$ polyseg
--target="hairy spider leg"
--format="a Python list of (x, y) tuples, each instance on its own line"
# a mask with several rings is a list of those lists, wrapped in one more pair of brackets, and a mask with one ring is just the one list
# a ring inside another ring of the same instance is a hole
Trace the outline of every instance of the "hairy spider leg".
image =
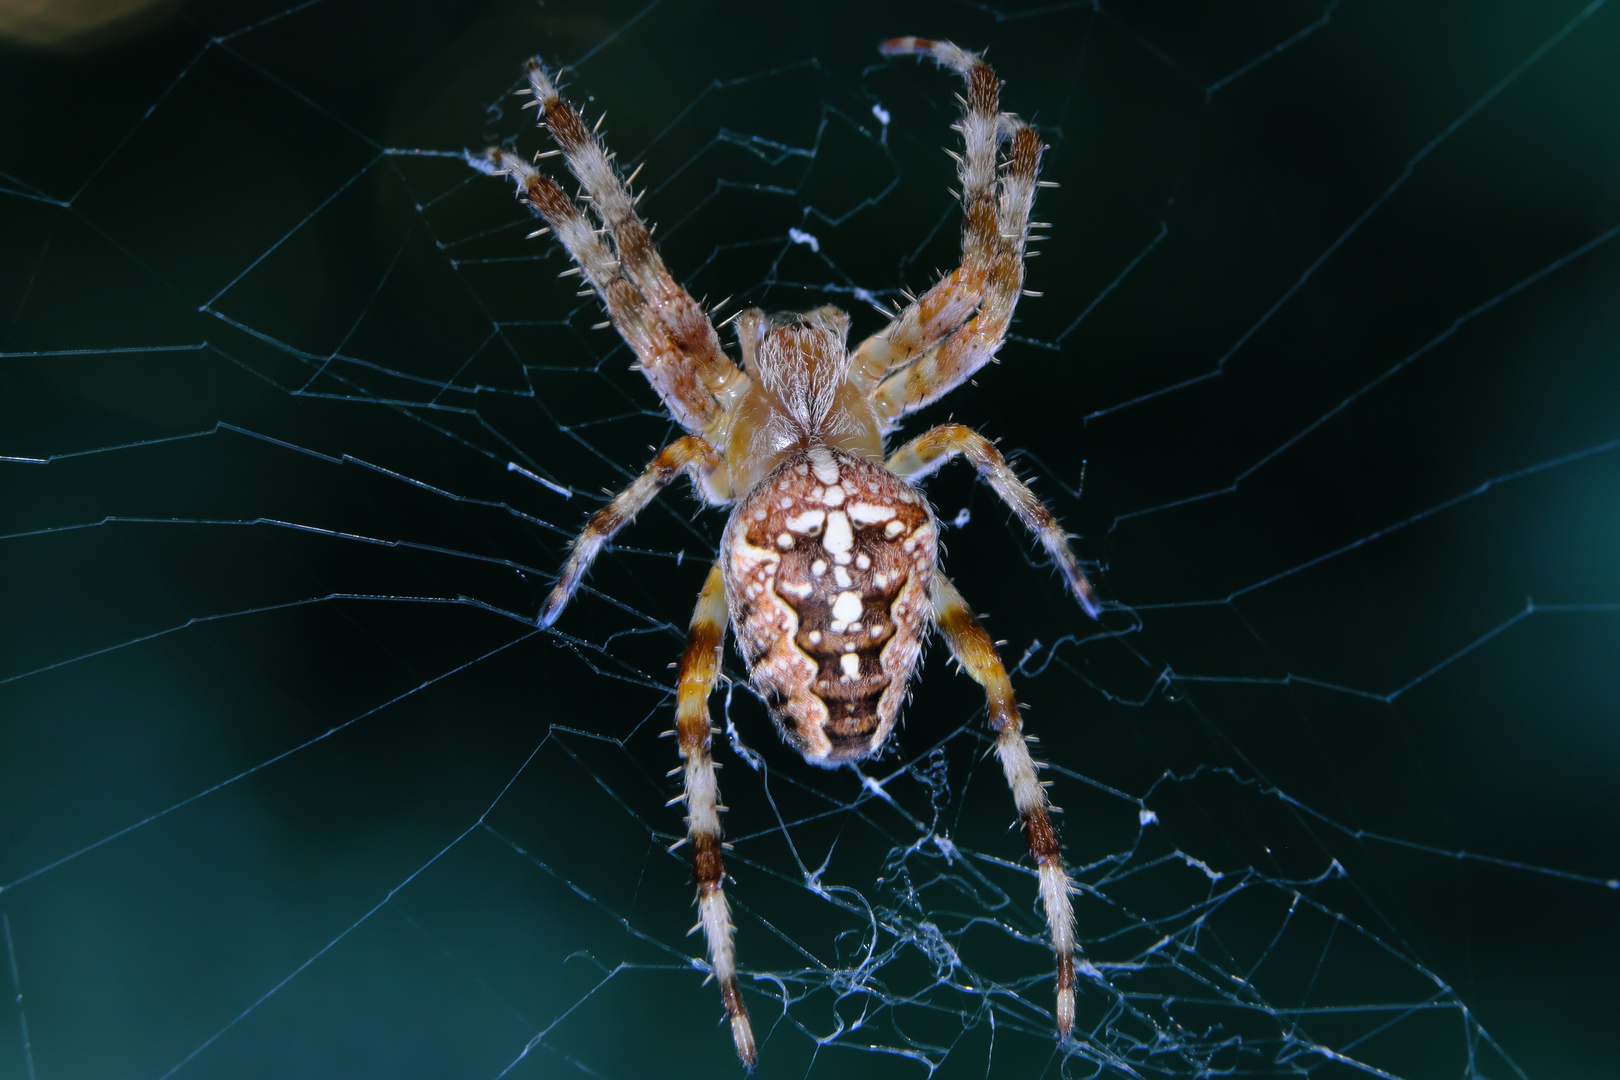
[(931, 583), (934, 618), (955, 659), (985, 691), (990, 724), (996, 735), (995, 749), (1014, 799), (1038, 875), (1039, 887), (1056, 962), (1056, 1026), (1060, 1039), (1068, 1036), (1074, 1020), (1074, 918), (1069, 894), (1073, 886), (1064, 868), (1044, 784), (1038, 779), (1038, 764), (1031, 758), (1013, 691), (1005, 669), (987, 632), (968, 608), (960, 593), (940, 574)]
[(659, 492), (683, 472), (690, 475), (700, 496), (712, 501), (701, 481), (720, 465), (720, 453), (699, 435), (683, 436), (662, 450), (635, 481), (594, 514), (573, 543), (573, 549), (542, 609), (537, 621), (541, 628), (549, 627), (554, 623), (577, 589), (592, 563), (608, 541), (654, 499)]
[(611, 156), (592, 131), (588, 130), (580, 112), (558, 94), (557, 88), (538, 59), (531, 59), (525, 66), (533, 94), (539, 106), (541, 120), (563, 152), (569, 168), (589, 196), (591, 208), (611, 236), (622, 263), (657, 317), (668, 329), (697, 376), (711, 392), (718, 394), (738, 377), (738, 369), (724, 353), (714, 325), (687, 291), (673, 280), (636, 209), (636, 201)]
[(879, 49), (886, 55), (933, 55), (941, 65), (955, 69), (966, 81), (962, 120), (956, 126), (963, 136), (964, 154), (948, 151), (957, 161), (964, 217), (959, 265), (906, 308), (887, 327), (863, 341), (852, 358), (851, 376), (872, 387), (886, 374), (910, 362), (972, 316), (983, 295), (996, 250), (997, 225), (996, 186), (1000, 83), (992, 69), (975, 55), (948, 43), (910, 37), (886, 41)]
[(984, 293), (977, 313), (911, 364), (889, 375), (878, 387), (875, 404), (879, 414), (888, 424), (941, 398), (992, 360), (1004, 340), (1024, 283), (1024, 254), (1043, 145), (1034, 131), (1013, 117), (1002, 118), (1012, 131), (1008, 159), (1000, 181), (996, 223), (995, 252), (990, 262)]
[(738, 990), (729, 905), (725, 895), (717, 780), (711, 753), (712, 732), (707, 701), (717, 676), (728, 611), (721, 569), (717, 562), (711, 569), (694, 611), (678, 675), (677, 728), (679, 752), (684, 764), (684, 797), (687, 807), (687, 839), (691, 845), (700, 921), (704, 933), (713, 977), (717, 980), (739, 1058), (750, 1070), (756, 1064), (757, 1052), (747, 1010)]
[(1069, 539), (1046, 504), (1007, 465), (996, 447), (977, 431), (960, 424), (944, 424), (927, 431), (896, 450), (885, 463), (887, 470), (913, 483), (933, 473), (958, 454), (965, 457), (1005, 503), (1036, 536), (1064, 576), (1070, 590), (1088, 614), (1097, 619), (1103, 607), (1070, 547)]
[[(589, 219), (552, 179), (515, 154), (493, 146), (472, 163), (489, 174), (512, 176), (521, 195), (546, 221), (600, 297), (616, 330), (637, 355), (640, 368), (674, 420), (690, 433), (715, 434), (725, 414), (725, 406), (699, 374), (700, 370), (683, 347), (680, 338), (663, 320), (623, 271), (621, 261), (600, 238)], [(736, 379), (743, 378), (733, 367)]]

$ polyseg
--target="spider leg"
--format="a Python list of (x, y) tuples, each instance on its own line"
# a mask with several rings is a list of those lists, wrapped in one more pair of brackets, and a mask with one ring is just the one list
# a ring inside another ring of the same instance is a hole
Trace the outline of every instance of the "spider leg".
[(1057, 836), (1050, 819), (1048, 800), (1023, 734), (1019, 712), (1008, 676), (991, 640), (954, 586), (941, 575), (935, 575), (931, 588), (934, 617), (955, 659), (986, 692), (989, 720), (996, 737), (996, 751), (1016, 805), (1032, 857), (1037, 865), (1040, 891), (1056, 962), (1056, 1025), (1060, 1039), (1069, 1035), (1074, 1019), (1074, 918), (1069, 896), (1072, 884), (1062, 864)]
[(510, 151), (491, 147), (476, 164), (487, 173), (511, 176), (529, 205), (544, 218), (601, 299), (616, 330), (637, 355), (640, 368), (674, 420), (690, 433), (714, 434), (726, 408), (714, 390), (726, 380), (743, 378), (733, 365), (730, 376), (714, 373), (683, 349), (681, 340), (625, 274), (618, 256), (601, 240), (589, 219), (553, 180)]
[(568, 166), (588, 194), (593, 212), (612, 237), (616, 249), (632, 280), (664, 323), (670, 327), (699, 372), (716, 378), (736, 372), (734, 366), (722, 351), (716, 329), (689, 294), (673, 280), (636, 209), (636, 198), (621, 178), (613, 159), (586, 125), (578, 109), (560, 97), (557, 88), (537, 58), (525, 65), (533, 94), (539, 105), (541, 120), (565, 155)]
[(577, 110), (562, 98), (539, 60), (530, 60), (525, 68), (543, 123), (551, 133), (613, 245), (611, 251), (580, 207), (550, 178), (513, 153), (494, 146), (472, 164), (488, 172), (512, 175), (522, 195), (546, 220), (600, 296), (616, 328), (638, 356), (642, 370), (676, 420), (690, 432), (713, 434), (743, 376), (723, 351), (711, 321), (686, 290), (673, 280), (652, 242), (650, 231), (635, 210), (635, 200), (613, 161)]
[(995, 242), (994, 190), (998, 137), (999, 83), (992, 69), (975, 56), (949, 43), (902, 37), (884, 43), (880, 50), (886, 54), (932, 54), (944, 66), (952, 67), (966, 79), (968, 94), (963, 100), (963, 118), (958, 126), (964, 139), (964, 154), (956, 155), (964, 216), (960, 265), (902, 312), (888, 327), (864, 341), (856, 351), (851, 372), (875, 384), (886, 373), (907, 363), (971, 316), (982, 294)]
[(700, 481), (720, 465), (720, 453), (700, 436), (683, 436), (662, 450), (635, 481), (595, 514), (575, 540), (572, 551), (542, 609), (537, 622), (542, 628), (551, 626), (572, 597), (592, 563), (609, 540), (655, 498), (660, 491), (683, 472), (691, 475), (701, 497), (713, 498)]
[[(967, 85), (961, 129), (965, 153), (958, 157), (964, 216), (961, 264), (907, 308), (890, 325), (861, 344), (852, 363), (852, 373), (870, 386), (890, 375), (878, 392), (878, 409), (886, 423), (948, 392), (990, 359), (1000, 343), (1023, 282), (1022, 260), (1042, 146), (1032, 130), (1014, 117), (999, 112), (999, 83), (992, 69), (977, 56), (950, 43), (902, 37), (883, 44), (885, 54), (926, 54), (962, 75)], [(966, 337), (964, 324), (971, 326), (983, 358), (967, 358), (972, 370), (962, 370), (961, 345), (941, 364), (927, 358), (947, 337)], [(1012, 147), (1003, 175), (997, 179), (997, 151), (1001, 140), (1010, 138)], [(928, 369), (908, 378), (899, 369), (926, 365)]]
[(897, 449), (884, 464), (889, 471), (913, 483), (935, 472), (957, 454), (965, 456), (997, 494), (1015, 512), (1026, 527), (1036, 534), (1043, 546), (1063, 574), (1070, 589), (1087, 613), (1096, 619), (1101, 613), (1101, 603), (1070, 547), (1068, 537), (1044, 502), (1021, 481), (992, 443), (973, 429), (959, 424), (945, 424), (931, 429)]
[(996, 223), (995, 251), (990, 259), (978, 312), (907, 366), (888, 375), (876, 389), (875, 404), (881, 418), (890, 423), (937, 400), (969, 378), (994, 357), (1004, 340), (1023, 286), (1025, 247), (1043, 144), (1032, 129), (1009, 117), (1012, 134), (1007, 166), (1001, 178)]
[(696, 605), (678, 675), (677, 726), (679, 753), (683, 760), (688, 839), (692, 846), (698, 906), (712, 972), (718, 983), (739, 1057), (750, 1070), (756, 1064), (757, 1053), (748, 1013), (737, 986), (729, 905), (725, 896), (717, 781), (711, 754), (711, 731), (707, 700), (717, 676), (728, 612), (721, 569), (718, 562), (711, 570)]

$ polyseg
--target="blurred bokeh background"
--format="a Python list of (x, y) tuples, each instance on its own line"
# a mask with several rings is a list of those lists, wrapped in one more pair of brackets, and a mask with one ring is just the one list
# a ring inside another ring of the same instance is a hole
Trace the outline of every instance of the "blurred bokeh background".
[(1620, 896), (1620, 7), (1612, 3), (1097, 3), (318, 2), (6, 6), (0, 24), (0, 909), (5, 921), (0, 1077), (717, 1076), (737, 1070), (692, 922), (668, 740), (670, 664), (725, 518), (673, 488), (606, 557), (553, 634), (529, 625), (573, 532), (674, 431), (596, 309), (508, 191), (460, 160), (493, 140), (547, 146), (511, 93), (527, 55), (568, 66), (569, 93), (633, 168), (667, 260), (695, 295), (785, 310), (839, 302), (862, 335), (955, 258), (953, 79), (875, 46), (911, 32), (988, 50), (1014, 109), (1051, 143), (1036, 218), (1052, 223), (1002, 360), (907, 428), (954, 417), (994, 437), (1069, 526), (1110, 608), (1096, 624), (1075, 608), (1008, 513), (959, 465), (930, 481), (954, 578), (1003, 646), (1054, 779), (1088, 961), (1075, 1043), (1050, 1039), (1050, 953), (976, 688), (933, 650), (893, 754), (854, 773), (812, 770), (779, 744), (734, 655), (716, 699), (745, 989), (763, 1042), (760, 1076), (1612, 1076)]

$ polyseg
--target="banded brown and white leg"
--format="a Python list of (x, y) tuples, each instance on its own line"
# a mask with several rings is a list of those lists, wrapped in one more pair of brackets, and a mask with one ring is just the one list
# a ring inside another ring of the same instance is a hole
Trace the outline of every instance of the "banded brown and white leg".
[(702, 437), (691, 435), (682, 437), (662, 450), (635, 481), (594, 514), (573, 543), (573, 549), (542, 609), (537, 621), (541, 628), (552, 626), (569, 601), (602, 548), (670, 483), (683, 472), (691, 476), (701, 497), (705, 492), (701, 480), (718, 467), (721, 460), (719, 452)]
[(635, 352), (641, 370), (677, 423), (691, 433), (713, 433), (726, 408), (715, 387), (735, 384), (743, 375), (723, 355), (724, 368), (692, 359), (680, 334), (673, 332), (624, 271), (620, 259), (599, 236), (588, 217), (551, 177), (543, 174), (519, 156), (501, 148), (491, 146), (482, 159), (470, 159), (475, 166), (492, 175), (508, 175), (514, 180), (521, 196), (541, 215), (599, 296), (617, 332)]
[(944, 424), (929, 430), (896, 450), (884, 464), (889, 471), (913, 483), (933, 473), (958, 454), (967, 458), (996, 493), (1037, 537), (1064, 577), (1070, 590), (1089, 615), (1100, 617), (1101, 603), (1072, 550), (1068, 537), (1044, 502), (1021, 481), (992, 443), (976, 431), (960, 424)]
[(964, 216), (960, 265), (905, 309), (886, 328), (862, 342), (853, 357), (851, 375), (871, 386), (886, 374), (912, 361), (972, 316), (982, 298), (997, 249), (996, 159), (1000, 135), (999, 82), (992, 69), (977, 56), (950, 43), (907, 36), (885, 42), (879, 49), (886, 55), (930, 55), (965, 78), (967, 92), (960, 127), (965, 153), (956, 155)]
[(996, 752), (1012, 794), (1037, 872), (1040, 892), (1056, 962), (1056, 1026), (1060, 1038), (1068, 1036), (1074, 1020), (1074, 917), (1069, 895), (1072, 886), (1062, 863), (1057, 836), (1051, 822), (1049, 802), (1023, 734), (1019, 712), (1007, 673), (989, 636), (953, 585), (937, 573), (932, 581), (933, 616), (954, 657), (986, 693), (989, 720), (996, 737)]
[(699, 926), (704, 932), (712, 974), (718, 984), (739, 1057), (750, 1070), (758, 1058), (748, 1013), (737, 986), (732, 923), (725, 893), (717, 781), (711, 754), (712, 733), (707, 701), (717, 676), (728, 612), (721, 569), (718, 563), (711, 570), (696, 605), (678, 675), (677, 732), (679, 751), (684, 763), (684, 797), (687, 807), (687, 840), (691, 844), (699, 914)]
[(674, 281), (652, 241), (650, 231), (636, 210), (636, 200), (611, 157), (592, 130), (588, 129), (580, 112), (560, 96), (554, 82), (538, 59), (529, 60), (525, 69), (541, 120), (565, 156), (569, 168), (589, 196), (591, 208), (611, 237), (625, 269), (655, 315), (669, 330), (694, 372), (710, 391), (718, 393), (735, 378), (736, 368), (723, 352), (716, 329), (688, 292)]
[(994, 358), (1004, 340), (1024, 284), (1024, 255), (1043, 145), (1034, 131), (1011, 116), (1003, 118), (1012, 130), (1008, 160), (1000, 182), (996, 221), (997, 235), (977, 313), (910, 364), (888, 375), (878, 386), (875, 403), (880, 416), (888, 423), (935, 401), (965, 381)]
[[(961, 131), (965, 154), (957, 155), (957, 176), (962, 184), (962, 260), (960, 265), (901, 313), (890, 325), (860, 344), (851, 371), (871, 383), (914, 361), (973, 316), (982, 302), (1009, 235), (1019, 235), (1019, 257), (1029, 222), (1029, 201), (1021, 200), (1022, 174), (996, 181), (996, 153), (1002, 139), (1019, 130), (1030, 131), (1018, 119), (1000, 114), (1000, 84), (994, 71), (976, 54), (945, 41), (899, 36), (880, 47), (888, 55), (928, 55), (963, 77), (968, 92), (962, 101)], [(1034, 176), (1030, 176), (1030, 194), (1034, 193)]]

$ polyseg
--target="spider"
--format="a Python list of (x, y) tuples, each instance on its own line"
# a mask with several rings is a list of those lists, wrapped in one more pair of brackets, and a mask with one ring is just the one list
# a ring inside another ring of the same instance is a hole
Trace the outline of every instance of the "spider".
[(670, 276), (638, 212), (627, 179), (537, 58), (527, 63), (528, 94), (559, 149), (534, 159), (560, 154), (583, 188), (579, 202), (532, 164), (497, 146), (468, 159), (483, 172), (511, 177), (525, 200), (567, 250), (607, 313), (671, 416), (688, 433), (663, 449), (639, 478), (594, 515), (579, 536), (537, 619), (542, 628), (555, 623), (603, 546), (678, 475), (687, 474), (704, 503), (734, 506), (692, 618), (677, 678), (676, 731), (683, 772), (688, 842), (691, 846), (701, 927), (737, 1052), (750, 1069), (758, 1052), (736, 975), (708, 706), (729, 621), (750, 674), (782, 737), (811, 764), (831, 768), (866, 759), (882, 751), (894, 728), (929, 627), (938, 628), (956, 661), (983, 687), (998, 754), (1034, 860), (1056, 965), (1055, 1029), (1066, 1038), (1074, 1020), (1074, 939), (1069, 880), (1008, 676), (992, 641), (951, 582), (938, 572), (938, 523), (916, 483), (961, 454), (1039, 539), (1088, 615), (1102, 609), (1058, 522), (985, 437), (960, 424), (939, 425), (886, 454), (884, 441), (903, 417), (943, 397), (996, 356), (1023, 288), (1024, 255), (1043, 144), (1027, 123), (999, 109), (999, 80), (981, 57), (947, 42), (904, 36), (882, 44), (883, 54), (928, 56), (966, 81), (958, 161), (964, 219), (960, 265), (851, 352), (847, 346), (849, 316), (830, 304), (805, 313), (770, 314), (753, 307), (735, 317), (741, 368), (728, 357), (706, 312)]

